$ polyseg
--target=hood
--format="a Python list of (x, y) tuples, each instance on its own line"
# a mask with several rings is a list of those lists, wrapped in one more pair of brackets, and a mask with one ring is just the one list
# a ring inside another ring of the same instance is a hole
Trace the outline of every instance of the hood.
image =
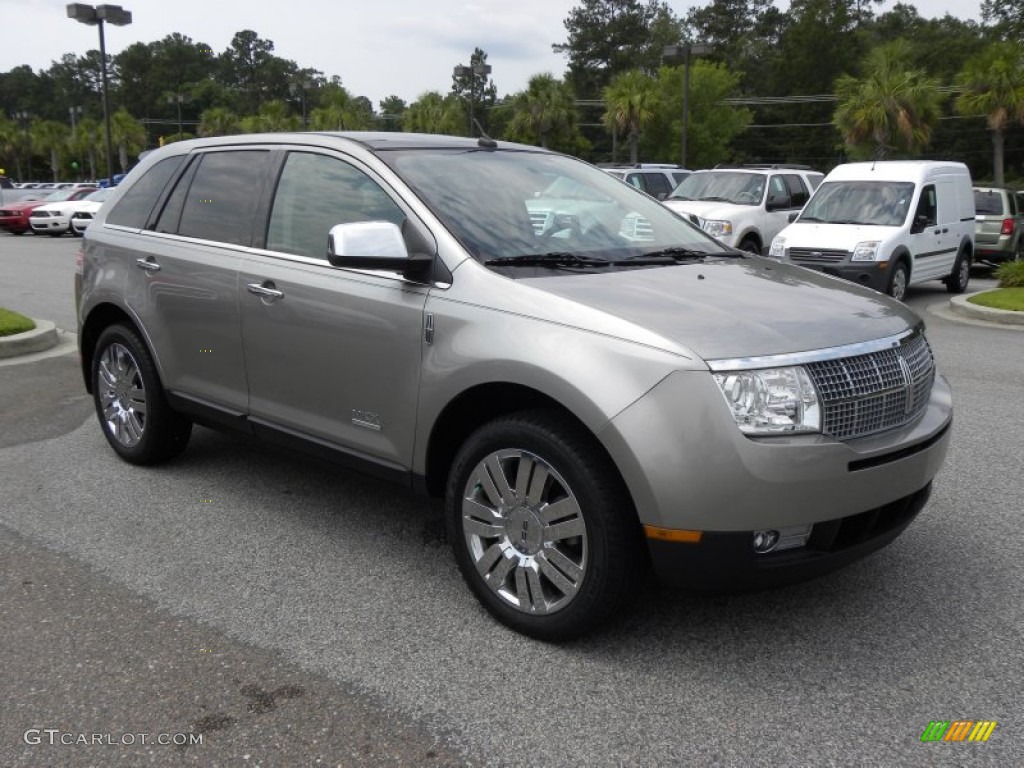
[(677, 213), (695, 215), (701, 219), (727, 219), (739, 209), (757, 211), (759, 206), (753, 205), (744, 205), (729, 203), (724, 203), (720, 201), (709, 201), (691, 200), (693, 201), (667, 199), (661, 203)]
[(917, 325), (921, 321), (913, 311), (881, 293), (817, 272), (762, 258), (744, 258), (666, 267), (522, 279), (532, 287), (603, 311), (653, 332), (692, 351), (705, 360), (769, 355), (816, 350), (893, 336)]
[(34, 200), (30, 201), (21, 201), (4, 205), (3, 206), (4, 210), (20, 212), (33, 210), (45, 203), (45, 201), (39, 200)]
[(885, 240), (901, 231), (901, 227), (894, 226), (840, 224), (798, 221), (788, 225), (778, 236), (786, 238), (786, 247), (834, 248), (852, 251), (854, 245), (862, 241)]

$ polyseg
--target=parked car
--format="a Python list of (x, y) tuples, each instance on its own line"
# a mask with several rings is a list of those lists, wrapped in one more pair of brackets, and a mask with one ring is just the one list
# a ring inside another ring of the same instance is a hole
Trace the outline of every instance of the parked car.
[(660, 200), (665, 198), (692, 172), (677, 165), (648, 163), (629, 165), (602, 165), (601, 167), (608, 173)]
[(968, 285), (974, 250), (975, 207), (969, 172), (965, 164), (941, 161), (875, 161), (840, 165), (833, 169), (792, 224), (779, 234), (771, 245), (770, 256), (860, 283), (902, 300), (909, 285), (942, 279), (950, 293), (962, 293)]
[[(100, 203), (106, 197), (105, 191), (97, 188), (75, 187), (75, 191), (82, 191), (83, 196), (77, 199), (71, 199), (59, 202), (46, 203), (35, 208), (28, 217), (33, 234), (45, 234), (58, 237), (70, 231), (70, 223), (72, 215), (80, 208), (95, 199)], [(105, 193), (96, 198), (101, 192)]]
[(42, 205), (70, 200), (77, 200), (89, 194), (93, 190), (85, 188), (79, 189), (68, 189), (51, 191), (39, 200), (27, 200), (4, 205), (0, 210), (0, 229), (19, 235), (31, 230), (30, 217), (36, 208)]
[(757, 254), (763, 254), (773, 239), (789, 222), (790, 215), (802, 208), (824, 175), (805, 166), (775, 164), (769, 165), (718, 166), (712, 169), (693, 172), (663, 201), (666, 206), (684, 216), (726, 245)]
[(1024, 254), (1024, 210), (1021, 206), (1021, 199), (1014, 190), (991, 187), (974, 187), (975, 221), (975, 260), (996, 264), (1003, 262), (1020, 260)]
[(96, 213), (111, 194), (112, 188), (97, 189), (85, 198), (77, 203), (76, 208), (71, 214), (70, 225), (70, 230), (73, 236), (81, 237)]
[(45, 191), (39, 191), (29, 186), (23, 184), (13, 183), (7, 176), (0, 176), (0, 210), (8, 205), (26, 200), (41, 199), (45, 197), (49, 193)]
[(697, 589), (764, 587), (824, 573), (868, 554), (897, 538), (924, 506), (949, 445), (952, 410), (950, 388), (936, 369), (920, 318), (906, 307), (863, 287), (730, 249), (652, 199), (587, 163), (535, 147), (448, 136), (361, 132), (245, 135), (175, 142), (145, 157), (96, 214), (81, 243), (75, 285), (82, 372), (105, 439), (118, 455), (134, 465), (165, 462), (185, 449), (194, 422), (282, 443), (444, 499), (449, 539), (468, 587), (498, 621), (545, 640), (572, 637), (618, 615), (638, 589), (650, 563), (666, 581)]

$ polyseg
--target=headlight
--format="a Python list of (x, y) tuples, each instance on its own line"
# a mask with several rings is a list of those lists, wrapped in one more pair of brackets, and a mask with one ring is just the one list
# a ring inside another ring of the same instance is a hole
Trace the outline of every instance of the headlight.
[(703, 225), (704, 231), (716, 238), (723, 238), (732, 235), (732, 225), (730, 221), (722, 220), (704, 220)]
[(768, 256), (776, 259), (783, 260), (785, 256), (785, 238), (778, 236), (772, 240)]
[(746, 434), (761, 435), (819, 432), (821, 428), (821, 411), (816, 390), (804, 367), (791, 367), (720, 373), (714, 374), (714, 378), (721, 390), (740, 430)]
[(865, 241), (857, 244), (853, 250), (852, 261), (874, 261), (876, 258), (876, 253), (881, 241)]

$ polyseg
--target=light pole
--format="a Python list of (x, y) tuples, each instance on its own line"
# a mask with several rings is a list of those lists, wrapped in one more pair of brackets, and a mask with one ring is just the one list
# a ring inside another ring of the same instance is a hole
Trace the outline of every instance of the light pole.
[(186, 101), (188, 97), (180, 92), (169, 95), (167, 98), (168, 103), (177, 103), (177, 111), (178, 133), (177, 140), (182, 140), (182, 131), (183, 133), (181, 108), (182, 103)]
[(76, 136), (76, 118), (80, 117), (83, 113), (83, 106), (70, 106), (69, 111), (72, 133), (72, 140), (75, 140)]
[(310, 80), (293, 81), (289, 85), (289, 89), (294, 98), (295, 93), (300, 93), (301, 97), (302, 131), (306, 130), (307, 126), (306, 91), (314, 85)]
[(27, 181), (31, 174), (31, 137), (29, 129), (29, 123), (32, 116), (28, 111), (20, 111), (13, 114), (13, 118), (17, 121), (21, 123), (25, 136), (26, 158), (26, 165), (24, 177), (19, 169), (19, 177), (22, 182)]
[(681, 140), (681, 158), (680, 165), (685, 168), (687, 164), (687, 147), (689, 112), (690, 62), (691, 56), (699, 56), (707, 54), (712, 50), (710, 45), (699, 43), (677, 44), (663, 47), (663, 59), (682, 59), (685, 67), (684, 76)]
[(485, 76), (491, 73), (492, 67), (478, 60), (470, 66), (458, 65), (454, 68), (453, 73), (456, 78), (468, 77), (470, 82), (469, 113), (469, 136), (474, 136), (474, 130), (475, 83), (478, 76)]
[(108, 184), (113, 182), (113, 167), (111, 129), (108, 101), (108, 83), (105, 44), (104, 22), (119, 26), (124, 26), (132, 23), (132, 14), (118, 5), (103, 5), (95, 6), (76, 3), (66, 5), (67, 16), (81, 23), (98, 26), (101, 60), (102, 103), (104, 120), (107, 174)]

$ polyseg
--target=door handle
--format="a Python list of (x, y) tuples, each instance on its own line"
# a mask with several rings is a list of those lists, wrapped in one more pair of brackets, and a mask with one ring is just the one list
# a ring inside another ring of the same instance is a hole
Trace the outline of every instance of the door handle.
[(249, 292), (260, 296), (275, 299), (279, 299), (284, 297), (283, 291), (278, 290), (272, 286), (275, 284), (271, 281), (266, 281), (262, 284), (258, 283), (251, 283), (246, 285)]
[(161, 266), (154, 261), (151, 256), (147, 258), (140, 258), (136, 259), (136, 265), (144, 270), (151, 272), (155, 272), (160, 270)]

